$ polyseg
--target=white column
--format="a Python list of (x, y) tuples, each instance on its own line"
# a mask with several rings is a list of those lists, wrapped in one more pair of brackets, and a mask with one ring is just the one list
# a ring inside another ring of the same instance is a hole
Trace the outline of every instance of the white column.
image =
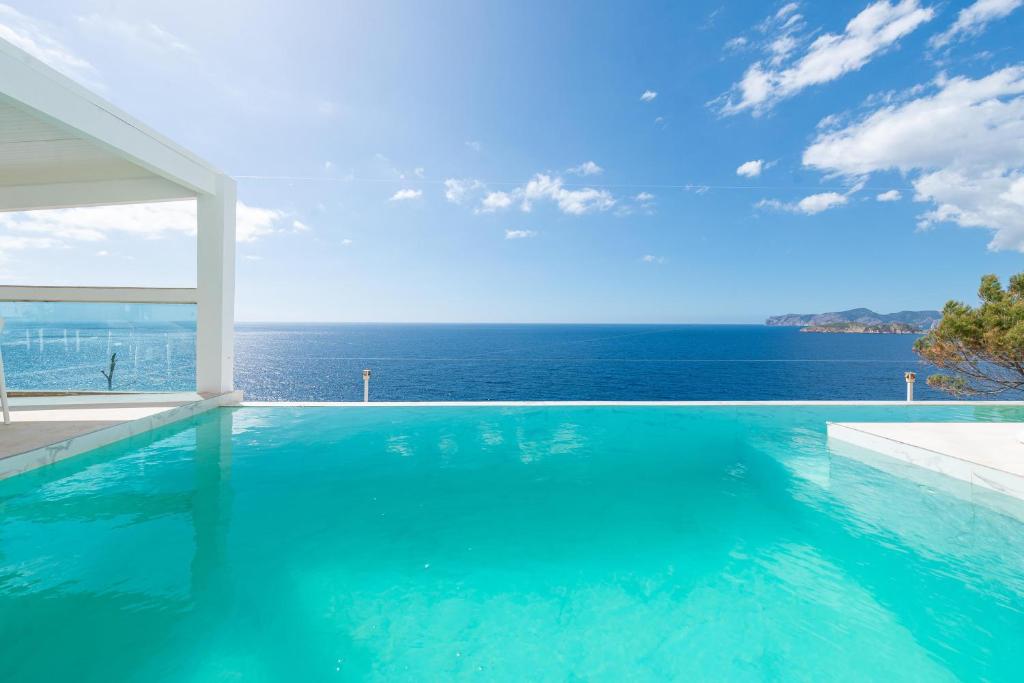
[(235, 181), (227, 176), (218, 176), (217, 194), (198, 196), (197, 222), (198, 238), (197, 295), (196, 380), (198, 392), (222, 393), (233, 390), (233, 353), (236, 193)]

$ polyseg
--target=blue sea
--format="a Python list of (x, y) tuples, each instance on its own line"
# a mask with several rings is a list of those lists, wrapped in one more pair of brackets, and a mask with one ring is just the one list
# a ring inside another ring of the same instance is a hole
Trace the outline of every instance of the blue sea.
[[(362, 369), (371, 369), (371, 401), (524, 400), (900, 400), (905, 397), (904, 371), (919, 372), (915, 395), (921, 399), (949, 398), (928, 388), (923, 380), (930, 371), (913, 353), (914, 335), (810, 334), (791, 328), (744, 325), (349, 324), (239, 324), (236, 329), (236, 384), (251, 401), (349, 401), (362, 399)], [(49, 322), (44, 325), (13, 320), (4, 331), (2, 347), (10, 388), (26, 390), (106, 390), (103, 374), (113, 353), (118, 353), (113, 390), (177, 391), (194, 389), (194, 323), (133, 323), (123, 325)]]

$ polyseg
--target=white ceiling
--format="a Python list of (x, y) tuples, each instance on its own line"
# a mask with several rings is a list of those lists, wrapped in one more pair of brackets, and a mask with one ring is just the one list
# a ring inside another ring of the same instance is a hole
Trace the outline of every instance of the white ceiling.
[(135, 164), (115, 156), (96, 143), (79, 137), (27, 112), (11, 103), (9, 99), (0, 94), (0, 186), (34, 185), (44, 183), (82, 182), (126, 179), (153, 178), (153, 174)]

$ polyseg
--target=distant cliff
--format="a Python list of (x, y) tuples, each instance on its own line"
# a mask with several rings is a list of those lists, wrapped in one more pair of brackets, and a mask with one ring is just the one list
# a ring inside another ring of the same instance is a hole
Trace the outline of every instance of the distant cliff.
[(941, 317), (941, 312), (932, 310), (918, 311), (904, 311), (888, 314), (880, 314), (864, 307), (851, 310), (818, 314), (790, 314), (770, 317), (766, 321), (766, 325), (773, 326), (794, 326), (801, 327), (829, 325), (839, 323), (857, 323), (870, 326), (900, 323), (924, 330), (928, 330), (936, 324)]
[(821, 325), (813, 325), (802, 327), (800, 332), (819, 333), (845, 333), (868, 334), (921, 334), (923, 330), (918, 327), (905, 323), (896, 322), (892, 323), (870, 324), (851, 322), (833, 323)]

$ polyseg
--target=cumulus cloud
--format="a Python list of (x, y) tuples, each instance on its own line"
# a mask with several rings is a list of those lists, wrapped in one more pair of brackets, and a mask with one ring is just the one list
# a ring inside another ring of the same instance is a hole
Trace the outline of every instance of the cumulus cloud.
[(797, 209), (801, 212), (809, 215), (813, 215), (835, 207), (847, 204), (848, 200), (846, 195), (835, 192), (826, 192), (809, 195), (800, 200), (796, 205)]
[(986, 228), (995, 232), (989, 248), (1024, 250), (1024, 206), (1019, 200), (1019, 184), (1024, 174), (1024, 66), (1015, 65), (975, 80), (963, 77), (938, 79), (925, 93), (896, 105), (884, 105), (842, 128), (819, 135), (803, 153), (803, 164), (829, 174), (861, 179), (874, 172), (898, 171), (912, 179), (916, 201), (930, 203), (933, 207), (921, 215), (919, 227), (928, 228), (939, 222), (951, 222), (961, 226)]
[(641, 259), (644, 263), (655, 264), (660, 264), (664, 263), (664, 258), (650, 254), (647, 254), (641, 257)]
[(764, 47), (765, 57), (750, 66), (740, 81), (727, 94), (712, 102), (722, 114), (729, 115), (748, 110), (757, 116), (784, 99), (793, 96), (808, 87), (831, 82), (850, 72), (857, 71), (872, 59), (893, 46), (902, 38), (933, 18), (934, 9), (921, 7), (918, 0), (902, 0), (894, 4), (888, 0), (877, 0), (849, 21), (842, 33), (821, 35), (809, 43), (805, 50), (800, 47), (806, 42), (797, 35), (802, 20), (795, 7), (769, 20), (767, 29), (774, 32)]
[(931, 47), (940, 48), (945, 46), (956, 39), (976, 35), (982, 32), (989, 23), (1005, 17), (1015, 10), (1024, 5), (1024, 0), (977, 0), (972, 4), (960, 10), (954, 23), (945, 31), (933, 37), (930, 42)]
[(736, 174), (740, 176), (752, 178), (759, 176), (762, 172), (764, 165), (764, 161), (760, 159), (745, 162), (736, 169)]
[(475, 152), (480, 152), (482, 149), (482, 143), (479, 141), (473, 140), (469, 140), (465, 142), (466, 147)]
[(848, 203), (848, 195), (830, 191), (807, 196), (796, 202), (785, 202), (775, 199), (764, 199), (755, 204), (759, 208), (765, 208), (809, 215), (814, 215), (822, 212)]
[(601, 174), (604, 169), (592, 161), (586, 161), (578, 166), (572, 168), (567, 172), (584, 176)]
[(645, 90), (639, 98), (644, 102), (651, 102), (657, 97), (658, 93), (655, 91), (649, 90)]
[(0, 4), (0, 38), (4, 39), (69, 77), (86, 83), (93, 87), (97, 86), (96, 80), (97, 76), (95, 68), (87, 61), (74, 53), (53, 36), (53, 30), (46, 28), (39, 22), (6, 4)]
[(533, 202), (543, 200), (550, 200), (556, 203), (559, 209), (564, 213), (578, 215), (610, 209), (616, 202), (608, 191), (594, 188), (568, 189), (564, 186), (562, 178), (538, 173), (527, 184), (522, 192), (522, 202), (521, 206), (524, 211), (531, 210)]
[(507, 208), (514, 202), (514, 198), (512, 194), (502, 191), (494, 191), (486, 194), (481, 203), (479, 211), (488, 213)]
[[(0, 213), (0, 229), (8, 233), (8, 239), (13, 239), (12, 235), (25, 234), (37, 235), (53, 241), (50, 245), (65, 244), (72, 242), (101, 242), (120, 235), (130, 235), (151, 239), (158, 239), (176, 234), (195, 235), (197, 224), (195, 201), (177, 201), (162, 203), (91, 207)], [(287, 214), (279, 210), (249, 206), (239, 201), (236, 207), (236, 239), (240, 242), (250, 242), (281, 229)]]
[(422, 197), (422, 190), (412, 189), (400, 189), (393, 194), (389, 200), (390, 201), (404, 201), (418, 199)]
[(902, 197), (901, 191), (893, 189), (876, 195), (876, 200), (880, 202), (892, 202), (900, 200)]
[(576, 189), (567, 188), (562, 177), (546, 173), (537, 173), (523, 186), (507, 191), (490, 191), (484, 196), (476, 210), (479, 213), (489, 213), (509, 208), (518, 202), (520, 209), (525, 212), (531, 211), (535, 203), (549, 201), (555, 204), (561, 212), (572, 215), (578, 215), (607, 210), (613, 207), (617, 200), (606, 190), (587, 187)]
[(507, 229), (505, 232), (505, 239), (510, 240), (530, 238), (536, 236), (536, 232), (532, 230), (512, 229)]
[(484, 187), (483, 183), (475, 179), (463, 179), (449, 178), (444, 181), (445, 191), (445, 197), (447, 201), (457, 204), (462, 204), (466, 199), (469, 194)]
[(639, 192), (634, 198), (634, 200), (642, 204), (649, 203), (655, 199), (655, 195), (647, 192)]

